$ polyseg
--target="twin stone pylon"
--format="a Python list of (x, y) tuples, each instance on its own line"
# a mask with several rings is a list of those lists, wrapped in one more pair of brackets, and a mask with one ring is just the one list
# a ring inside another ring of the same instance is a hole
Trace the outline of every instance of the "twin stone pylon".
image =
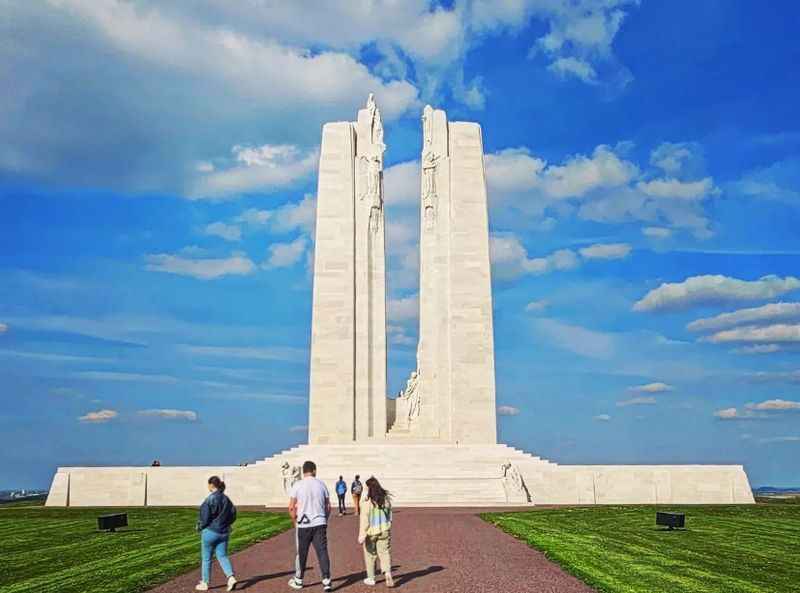
[(487, 199), (480, 125), (448, 121), (445, 112), (426, 106), (422, 116), (423, 148), (421, 158), (420, 226), (420, 334), (416, 365), (403, 392), (395, 399), (386, 397), (386, 295), (383, 175), (383, 127), (379, 110), (371, 95), (355, 122), (336, 122), (323, 125), (318, 187), (313, 299), (310, 383), (309, 438), (311, 444), (393, 440), (451, 443), (496, 443), (495, 384)]

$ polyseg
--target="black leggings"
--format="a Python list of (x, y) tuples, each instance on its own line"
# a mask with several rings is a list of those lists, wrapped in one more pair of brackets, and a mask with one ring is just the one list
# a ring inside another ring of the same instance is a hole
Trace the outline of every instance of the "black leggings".
[(327, 525), (312, 527), (296, 528), (297, 548), (297, 556), (296, 577), (300, 580), (302, 580), (306, 567), (309, 550), (312, 543), (320, 566), (322, 580), (330, 578), (330, 563), (327, 546)]
[(338, 501), (338, 505), (339, 513), (345, 513), (346, 509), (345, 500), (345, 494), (338, 494), (337, 492)]

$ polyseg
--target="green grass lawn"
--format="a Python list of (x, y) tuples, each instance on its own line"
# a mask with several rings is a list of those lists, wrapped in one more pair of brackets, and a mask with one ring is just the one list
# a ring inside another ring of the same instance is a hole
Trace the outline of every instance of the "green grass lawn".
[[(142, 591), (198, 566), (200, 551), (199, 535), (194, 530), (197, 514), (196, 509), (137, 508), (129, 509), (72, 509), (11, 507), (0, 509), (0, 590), (4, 593), (131, 593)], [(284, 514), (240, 511), (231, 536), (231, 549), (237, 550), (290, 528), (290, 519)], [(115, 533), (104, 533), (96, 531), (96, 516), (123, 510), (129, 514), (129, 527)]]
[(778, 504), (760, 504), (752, 506), (698, 506), (659, 508), (686, 513), (686, 530), (663, 531), (655, 526), (656, 506), (590, 507), (538, 510), (530, 512), (484, 514), (483, 518), (540, 550), (566, 570), (603, 593), (800, 593), (800, 509), (798, 505)]

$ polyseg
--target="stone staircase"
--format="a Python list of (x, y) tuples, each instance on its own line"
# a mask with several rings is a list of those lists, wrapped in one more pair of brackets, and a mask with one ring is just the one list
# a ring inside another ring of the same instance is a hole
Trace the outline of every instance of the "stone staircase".
[(556, 466), (550, 462), (503, 444), (469, 445), (413, 443), (366, 443), (352, 444), (300, 445), (255, 463), (255, 467), (277, 473), (284, 460), (293, 466), (300, 466), (306, 459), (317, 463), (319, 477), (331, 488), (341, 474), (349, 484), (357, 473), (363, 481), (373, 474), (393, 493), (395, 504), (405, 506), (469, 506), (480, 499), (484, 506), (520, 505), (519, 501), (509, 501), (503, 482), (502, 464), (510, 462), (518, 467), (534, 465), (543, 469)]

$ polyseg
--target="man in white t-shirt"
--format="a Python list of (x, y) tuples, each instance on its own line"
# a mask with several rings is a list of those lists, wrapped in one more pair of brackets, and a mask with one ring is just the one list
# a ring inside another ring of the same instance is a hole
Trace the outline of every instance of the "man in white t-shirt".
[(289, 513), (296, 526), (296, 542), (297, 550), (295, 575), (289, 582), (289, 586), (294, 589), (302, 589), (305, 569), (310, 546), (313, 545), (320, 567), (324, 592), (332, 590), (329, 559), (327, 547), (327, 520), (331, 511), (330, 496), (326, 485), (316, 477), (316, 464), (310, 460), (303, 463), (303, 479), (293, 484), (290, 490)]

